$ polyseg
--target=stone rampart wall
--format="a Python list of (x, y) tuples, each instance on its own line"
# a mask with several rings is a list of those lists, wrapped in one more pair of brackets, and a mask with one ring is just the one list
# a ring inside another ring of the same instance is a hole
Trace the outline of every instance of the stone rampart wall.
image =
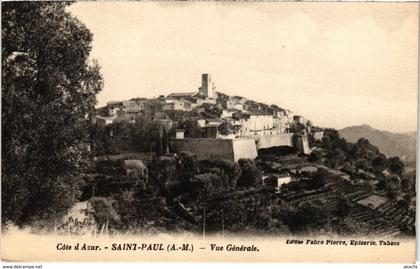
[(284, 134), (279, 134), (263, 136), (258, 136), (260, 137), (256, 138), (257, 144), (257, 148), (260, 149), (269, 148), (273, 147), (286, 146), (293, 147), (293, 134), (291, 133), (282, 133)]
[(226, 159), (233, 160), (234, 158), (232, 140), (228, 139), (219, 139), (197, 138), (186, 138), (182, 139), (177, 139), (171, 140), (171, 147), (174, 152), (188, 151), (195, 154), (199, 160), (206, 159)]
[(232, 139), (234, 156), (234, 161), (237, 161), (242, 158), (255, 159), (257, 156), (257, 151), (254, 139), (252, 138), (245, 138), (241, 139)]
[(261, 149), (274, 147), (285, 146), (294, 147), (306, 154), (310, 154), (310, 149), (307, 136), (306, 135), (295, 137), (290, 133), (262, 136), (255, 138), (213, 139), (215, 138), (193, 138), (175, 139), (171, 140), (171, 147), (173, 152), (189, 151), (195, 154), (199, 160), (210, 159), (222, 159), (236, 161), (242, 158), (256, 159), (257, 155), (257, 149)]

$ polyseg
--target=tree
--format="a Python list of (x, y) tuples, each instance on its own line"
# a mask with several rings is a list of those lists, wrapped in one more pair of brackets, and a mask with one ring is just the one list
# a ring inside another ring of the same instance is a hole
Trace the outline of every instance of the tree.
[(289, 210), (285, 212), (282, 218), (288, 226), (292, 232), (303, 233), (307, 233), (314, 232), (318, 233), (329, 229), (330, 225), (330, 213), (326, 206), (322, 204), (317, 200), (310, 202), (304, 202), (300, 207), (293, 210)]
[(192, 178), (192, 182), (197, 184), (196, 185), (196, 191), (198, 195), (198, 197), (204, 198), (216, 192), (220, 191), (223, 187), (221, 183), (222, 179), (217, 176), (217, 175), (209, 173), (205, 174), (200, 174), (196, 175)]
[(185, 137), (190, 138), (200, 138), (203, 136), (202, 133), (203, 132), (202, 130), (196, 121), (186, 120), (182, 120), (184, 121), (179, 122), (177, 128), (186, 130), (185, 131)]
[(238, 180), (237, 185), (240, 187), (251, 187), (261, 183), (261, 173), (257, 167), (256, 166), (253, 160), (247, 159), (239, 159), (238, 163), (241, 168), (242, 172), (242, 173)]
[(398, 176), (391, 176), (381, 180), (378, 185), (378, 188), (386, 191), (388, 197), (392, 199), (395, 199), (397, 195), (401, 188), (401, 185), (400, 180)]
[(156, 135), (158, 136), (155, 136), (155, 152), (157, 156), (162, 156), (164, 154), (164, 150), (162, 138), (161, 139), (160, 135)]
[(356, 161), (356, 168), (364, 170), (368, 170), (369, 166), (368, 160), (367, 160), (364, 158), (357, 158)]
[(88, 59), (91, 48), (92, 35), (86, 27), (66, 10), (67, 2), (8, 2), (2, 4), (2, 137), (2, 222), (11, 221), (18, 225), (22, 225), (38, 220), (57, 219), (71, 206), (71, 201), (77, 193), (81, 184), (79, 180), (81, 173), (89, 164), (91, 137), (95, 112), (96, 94), (102, 89), (102, 80), (98, 65)]
[(374, 159), (373, 158), (372, 165), (373, 167), (375, 172), (378, 174), (381, 174), (382, 172), (386, 167), (387, 159), (385, 155), (381, 154)]
[(297, 122), (293, 122), (290, 127), (289, 130), (289, 132), (292, 132), (296, 134), (304, 134), (305, 130), (305, 125), (302, 124)]
[(402, 191), (408, 194), (413, 194), (415, 197), (416, 181), (416, 174), (414, 170), (413, 172), (407, 173), (403, 175), (401, 179), (401, 183)]
[(346, 156), (345, 151), (339, 148), (333, 148), (328, 154), (328, 163), (333, 167), (340, 167), (345, 164), (346, 158)]
[(165, 152), (163, 137), (165, 128), (156, 120), (152, 120), (148, 117), (142, 116), (136, 116), (134, 124), (127, 124), (127, 127), (122, 130), (123, 134), (127, 128), (130, 130), (128, 136), (132, 146), (130, 150), (134, 149), (140, 152), (151, 152), (153, 151), (159, 156), (163, 155)]
[(241, 169), (237, 162), (226, 160), (201, 160), (199, 169), (201, 173), (215, 173), (224, 180), (224, 184), (225, 188), (235, 188), (238, 180), (241, 174)]
[(225, 135), (234, 134), (241, 128), (238, 126), (236, 126), (230, 123), (231, 122), (224, 121), (218, 126), (218, 130), (221, 135)]
[(169, 152), (170, 140), (169, 135), (166, 129), (167, 128), (163, 128), (162, 141), (164, 154), (168, 153)]
[(199, 164), (196, 155), (190, 152), (180, 152), (179, 155), (179, 159), (177, 163), (177, 169), (178, 177), (180, 181), (187, 181), (191, 179), (195, 175), (199, 172)]
[(170, 157), (162, 156), (161, 157), (155, 158), (153, 159), (148, 168), (149, 170), (150, 177), (160, 182), (164, 185), (165, 185), (172, 179), (176, 177), (177, 173), (177, 161), (174, 157)]
[(97, 155), (102, 155), (113, 154), (117, 153), (117, 150), (115, 146), (114, 142), (112, 138), (109, 134), (111, 130), (110, 126), (105, 126), (97, 125), (94, 129), (92, 133), (93, 139), (92, 151)]
[(397, 175), (401, 176), (404, 170), (404, 163), (398, 158), (400, 157), (393, 157), (388, 159), (388, 167), (392, 173), (396, 174)]
[(310, 182), (311, 188), (319, 188), (324, 187), (327, 182), (327, 179), (329, 175), (328, 171), (327, 171), (323, 169), (319, 169), (313, 174), (312, 179)]
[(320, 161), (323, 157), (324, 153), (324, 151), (317, 149), (313, 149), (315, 150), (312, 150), (308, 158), (309, 161), (312, 162)]

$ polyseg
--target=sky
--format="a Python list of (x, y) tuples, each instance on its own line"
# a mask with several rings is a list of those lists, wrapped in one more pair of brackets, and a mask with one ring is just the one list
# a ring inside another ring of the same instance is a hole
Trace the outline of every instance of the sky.
[(414, 2), (408, 3), (336, 3), (319, 2), (315, 3), (243, 2), (77, 2), (69, 7), (69, 11), (87, 26), (93, 34), (91, 57), (99, 62), (104, 80), (104, 89), (98, 96), (98, 106), (104, 106), (108, 101), (123, 100), (135, 97), (154, 97), (175, 92), (195, 91), (200, 86), (202, 73), (211, 73), (217, 91), (232, 95), (237, 95), (268, 104), (275, 104), (303, 116), (319, 126), (339, 129), (348, 126), (366, 124), (378, 129), (399, 132), (413, 131), (417, 129), (418, 64), (418, 4)]

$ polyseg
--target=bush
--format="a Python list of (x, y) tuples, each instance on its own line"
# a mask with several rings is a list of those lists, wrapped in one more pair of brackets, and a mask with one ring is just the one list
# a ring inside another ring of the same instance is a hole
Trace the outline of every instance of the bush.
[(325, 206), (314, 201), (315, 202), (307, 202), (303, 204), (297, 209), (290, 209), (283, 215), (281, 220), (288, 225), (289, 229), (293, 232), (298, 233), (310, 233), (324, 231), (330, 227), (329, 211)]
[(341, 196), (338, 202), (337, 207), (337, 212), (336, 212), (339, 217), (345, 217), (350, 213), (350, 209), (351, 209), (349, 200), (343, 196)]

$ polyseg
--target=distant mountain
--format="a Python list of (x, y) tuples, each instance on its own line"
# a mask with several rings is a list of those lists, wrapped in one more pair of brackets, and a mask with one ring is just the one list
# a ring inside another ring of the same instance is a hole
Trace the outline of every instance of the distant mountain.
[(416, 139), (417, 135), (417, 132), (413, 131), (415, 132), (409, 132), (401, 133), (408, 136), (411, 138)]
[(347, 127), (343, 129), (339, 130), (339, 134), (349, 142), (357, 142), (358, 139), (363, 137), (369, 140), (370, 144), (377, 146), (381, 152), (389, 157), (397, 156), (406, 161), (406, 163), (411, 163), (415, 161), (416, 153), (416, 132), (398, 133), (392, 133), (387, 131), (383, 131), (375, 129), (368, 125), (363, 125), (359, 126), (355, 126)]

